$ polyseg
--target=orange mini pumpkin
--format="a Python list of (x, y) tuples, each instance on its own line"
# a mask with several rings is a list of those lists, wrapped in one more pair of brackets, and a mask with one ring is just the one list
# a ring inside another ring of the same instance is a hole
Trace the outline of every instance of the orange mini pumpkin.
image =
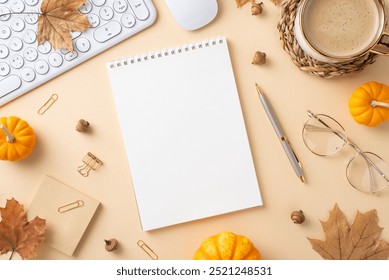
[(36, 138), (33, 130), (31, 126), (25, 121), (15, 116), (5, 117), (0, 118), (0, 160), (18, 161), (30, 155), (34, 148), (36, 143)]
[(355, 121), (361, 124), (368, 126), (375, 126), (389, 119), (389, 87), (384, 84), (372, 81), (370, 81), (362, 85), (355, 90), (349, 100), (349, 110)]
[(193, 257), (194, 260), (258, 260), (262, 259), (260, 252), (256, 249), (252, 242), (245, 236), (235, 234), (231, 232), (222, 232), (204, 240), (201, 245), (195, 253)]

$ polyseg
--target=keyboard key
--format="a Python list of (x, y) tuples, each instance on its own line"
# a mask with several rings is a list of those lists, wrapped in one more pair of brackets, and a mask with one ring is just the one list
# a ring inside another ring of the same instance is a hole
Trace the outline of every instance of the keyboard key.
[(11, 67), (15, 69), (19, 69), (23, 67), (24, 63), (24, 61), (23, 57), (17, 54), (16, 54), (11, 57), (10, 62)]
[(10, 67), (7, 63), (3, 62), (0, 62), (0, 76), (4, 76), (3, 77), (9, 74), (10, 72)]
[(12, 1), (11, 2), (11, 10), (15, 13), (19, 13), (24, 11), (25, 6), (23, 1), (19, 0), (14, 0)]
[(92, 14), (88, 14), (87, 17), (89, 21), (92, 26), (93, 27), (97, 27), (100, 23), (100, 19), (96, 14), (90, 13)]
[(113, 18), (114, 13), (112, 9), (113, 8), (111, 8), (107, 6), (102, 8), (101, 7), (100, 13), (99, 11), (100, 16), (102, 19), (107, 21)]
[(22, 49), (23, 45), (23, 44), (22, 40), (18, 37), (12, 37), (9, 41), (9, 48), (14, 51), (18, 51)]
[(11, 24), (12, 31), (13, 30), (17, 32), (19, 32), (23, 30), (25, 26), (25, 24), (23, 20), (21, 19), (23, 18), (17, 17), (19, 18), (15, 18)]
[(94, 4), (99, 7), (104, 5), (106, 1), (107, 0), (93, 0), (93, 4)]
[(85, 38), (82, 37), (77, 40), (75, 45), (77, 49), (78, 50), (83, 53), (87, 52), (90, 48), (91, 45), (89, 40)]
[(84, 14), (85, 14), (89, 13), (92, 9), (93, 7), (90, 1), (86, 1), (79, 9), (80, 12)]
[(46, 54), (50, 52), (52, 48), (51, 43), (47, 41), (44, 42), (44, 43), (38, 46), (38, 51), (43, 54)]
[(32, 29), (28, 29), (24, 32), (23, 37), (23, 41), (26, 43), (31, 44), (35, 42), (37, 38), (37, 36), (35, 32), (36, 31), (30, 30)]
[(80, 35), (81, 37), (82, 32), (76, 31), (72, 31), (74, 32), (71, 32), (72, 39), (75, 39), (79, 37)]
[(38, 74), (42, 75), (46, 74), (49, 70), (49, 66), (47, 62), (43, 60), (38, 60), (35, 64), (35, 70)]
[(129, 3), (131, 7), (134, 12), (136, 17), (140, 20), (146, 20), (149, 16), (149, 11), (143, 0), (129, 0)]
[(21, 73), (21, 77), (24, 81), (28, 82), (32, 82), (35, 78), (36, 76), (35, 72), (32, 68), (28, 67), (27, 67), (23, 69)]
[(54, 52), (55, 53), (50, 54), (49, 59), (48, 59), (51, 66), (56, 67), (58, 67), (62, 65), (63, 61), (63, 60), (62, 56), (58, 53)]
[(136, 20), (134, 16), (131, 14), (128, 13), (124, 14), (121, 18), (121, 22), (124, 27), (129, 28), (133, 27), (135, 24)]
[(34, 6), (40, 1), (38, 0), (25, 0), (25, 3), (30, 6)]
[(38, 22), (38, 15), (36, 14), (29, 14), (25, 15), (24, 19), (27, 23), (32, 25)]
[(63, 55), (67, 54), (69, 51), (69, 50), (62, 48), (61, 47), (60, 51)]
[(114, 4), (113, 5), (115, 11), (119, 13), (123, 13), (127, 10), (128, 6), (126, 1), (124, 0), (115, 0)]
[(17, 76), (16, 75), (13, 75), (9, 76), (0, 81), (0, 98), (12, 92), (20, 87), (22, 83), (21, 79)]
[(105, 42), (118, 35), (121, 31), (121, 25), (116, 21), (112, 21), (100, 27), (95, 30), (94, 35), (95, 40), (101, 43)]
[(4, 25), (0, 26), (0, 39), (8, 39), (11, 35), (11, 30), (8, 26)]
[(10, 10), (6, 7), (2, 6), (1, 8), (0, 6), (0, 14), (3, 16), (0, 16), (0, 21), (8, 21), (6, 20), (10, 19), (11, 15), (10, 14)]
[(67, 52), (69, 53), (65, 54), (65, 60), (70, 61), (74, 59), (78, 56), (78, 53), (75, 51), (71, 52)]
[(38, 56), (38, 52), (37, 52), (36, 48), (30, 47), (25, 49), (23, 55), (26, 60), (30, 62), (34, 61), (36, 60)]
[(0, 44), (0, 59), (3, 59), (7, 57), (9, 53), (9, 50), (7, 46), (2, 44)]

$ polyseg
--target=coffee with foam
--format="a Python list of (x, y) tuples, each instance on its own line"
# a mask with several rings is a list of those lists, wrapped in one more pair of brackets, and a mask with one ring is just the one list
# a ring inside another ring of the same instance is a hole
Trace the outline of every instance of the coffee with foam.
[(335, 57), (351, 57), (364, 52), (375, 44), (375, 40), (381, 29), (382, 22), (380, 8), (375, 0), (315, 0), (311, 1), (307, 1), (301, 22), (302, 29), (307, 40), (312, 47), (324, 55)]

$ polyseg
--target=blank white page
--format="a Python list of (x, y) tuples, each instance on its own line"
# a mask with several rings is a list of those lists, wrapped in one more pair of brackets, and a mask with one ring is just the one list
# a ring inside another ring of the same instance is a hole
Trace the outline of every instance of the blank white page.
[(254, 167), (228, 50), (226, 38), (218, 38), (165, 50), (157, 51), (144, 55), (113, 61), (107, 64), (118, 117), (125, 146), (142, 227), (145, 231), (212, 216), (262, 205), (262, 201)]

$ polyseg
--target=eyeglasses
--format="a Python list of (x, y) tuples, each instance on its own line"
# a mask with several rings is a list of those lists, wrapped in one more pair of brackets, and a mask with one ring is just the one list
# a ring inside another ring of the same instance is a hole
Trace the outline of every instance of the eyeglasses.
[(341, 124), (331, 117), (323, 114), (315, 114), (310, 111), (307, 111), (309, 118), (303, 128), (302, 134), (304, 143), (309, 150), (313, 153), (320, 156), (329, 156), (334, 154), (341, 150), (346, 144), (355, 150), (356, 154), (349, 161), (346, 168), (346, 176), (349, 183), (356, 189), (363, 192), (375, 194), (389, 185), (389, 166), (382, 158), (375, 154), (370, 152), (364, 152), (356, 145), (348, 139), (345, 131)]

